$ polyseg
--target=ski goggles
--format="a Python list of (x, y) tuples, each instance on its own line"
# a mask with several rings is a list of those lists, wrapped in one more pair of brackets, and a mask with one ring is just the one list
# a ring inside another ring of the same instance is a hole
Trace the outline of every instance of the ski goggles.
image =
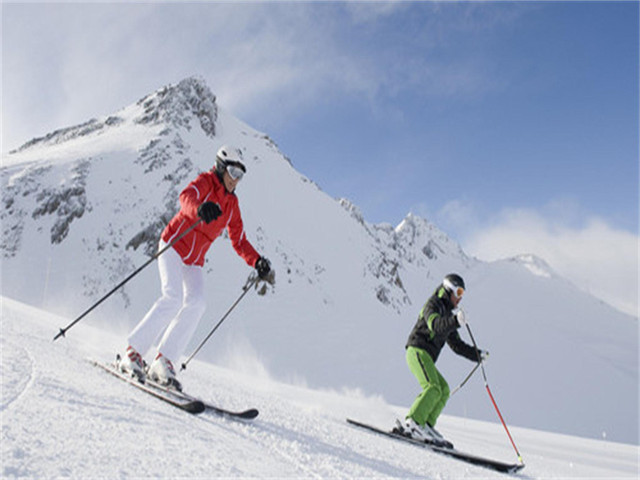
[(452, 292), (457, 299), (460, 299), (463, 295), (465, 291), (464, 288), (460, 287), (455, 287)]
[(237, 180), (238, 181), (242, 178), (244, 174), (244, 170), (241, 167), (233, 165), (229, 165), (226, 169), (229, 174), (233, 180)]
[(447, 290), (451, 292), (457, 299), (460, 299), (463, 295), (465, 291), (465, 289), (464, 288), (460, 286), (456, 286), (447, 279), (443, 282), (443, 284)]

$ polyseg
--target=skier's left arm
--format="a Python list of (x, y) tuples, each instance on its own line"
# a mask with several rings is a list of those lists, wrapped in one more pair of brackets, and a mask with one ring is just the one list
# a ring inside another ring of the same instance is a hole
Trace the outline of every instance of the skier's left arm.
[(447, 338), (447, 342), (451, 349), (457, 354), (464, 357), (473, 362), (478, 362), (478, 354), (475, 348), (462, 340), (457, 330), (451, 333)]
[(249, 266), (254, 267), (260, 256), (249, 241), (246, 236), (244, 229), (239, 206), (236, 205), (232, 212), (227, 228), (233, 247), (240, 257), (242, 257)]

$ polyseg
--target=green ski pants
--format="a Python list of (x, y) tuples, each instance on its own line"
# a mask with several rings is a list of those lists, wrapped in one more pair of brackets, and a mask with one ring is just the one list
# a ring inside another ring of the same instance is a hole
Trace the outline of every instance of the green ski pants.
[(409, 346), (406, 350), (406, 361), (411, 371), (417, 379), (423, 390), (418, 396), (411, 407), (407, 415), (407, 418), (411, 417), (416, 423), (423, 426), (427, 422), (430, 426), (434, 427), (440, 414), (447, 402), (450, 394), (450, 389), (445, 379), (436, 368), (431, 356), (425, 350)]

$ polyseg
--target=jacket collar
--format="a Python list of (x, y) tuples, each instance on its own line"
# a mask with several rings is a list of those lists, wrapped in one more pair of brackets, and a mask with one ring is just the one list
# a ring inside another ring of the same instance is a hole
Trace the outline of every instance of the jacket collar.
[(223, 178), (223, 174), (219, 172), (215, 169), (214, 169), (209, 172), (213, 175), (211, 175), (214, 180), (215, 183), (217, 179), (217, 182), (219, 186), (222, 190), (225, 195), (229, 195), (236, 196), (235, 191), (233, 192), (228, 192), (224, 184)]
[(443, 285), (440, 285), (436, 291), (437, 292), (437, 296), (440, 300), (444, 302), (446, 306), (450, 309), (451, 309), (455, 308), (450, 298), (450, 294), (447, 291)]

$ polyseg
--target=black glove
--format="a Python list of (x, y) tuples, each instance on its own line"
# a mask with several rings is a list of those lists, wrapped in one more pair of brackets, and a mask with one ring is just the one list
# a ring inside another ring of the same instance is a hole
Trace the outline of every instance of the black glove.
[(199, 217), (207, 224), (216, 219), (222, 214), (222, 210), (218, 204), (213, 202), (204, 202), (198, 207), (197, 212)]
[(256, 261), (255, 265), (259, 278), (263, 280), (267, 279), (271, 270), (271, 266), (269, 260), (263, 257), (261, 257)]

